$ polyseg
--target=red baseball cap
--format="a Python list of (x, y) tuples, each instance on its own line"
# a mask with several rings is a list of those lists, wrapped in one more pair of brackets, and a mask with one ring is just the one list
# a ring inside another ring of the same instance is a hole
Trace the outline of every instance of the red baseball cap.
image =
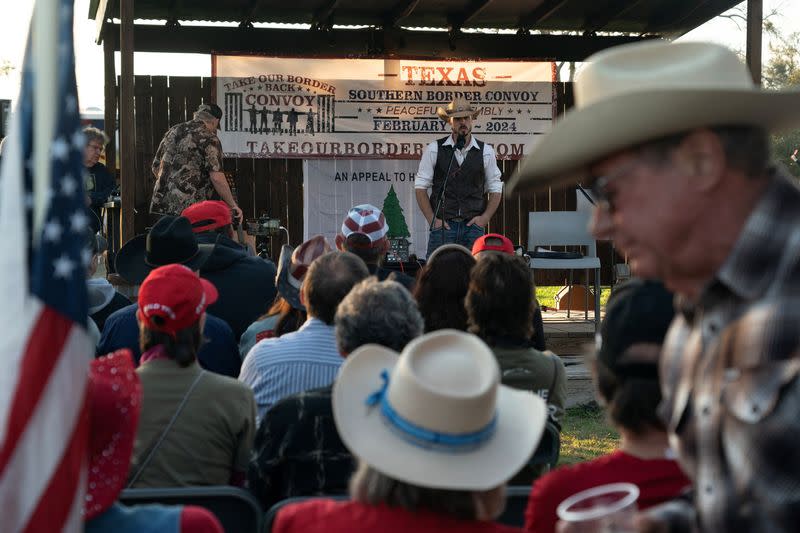
[(193, 233), (199, 233), (209, 231), (232, 224), (232, 220), (231, 211), (228, 205), (222, 201), (207, 200), (193, 204), (183, 210), (180, 215), (190, 220)]
[(218, 298), (218, 292), (211, 282), (201, 278), (186, 266), (179, 264), (171, 264), (154, 269), (146, 278), (139, 289), (137, 316), (146, 324), (149, 329), (165, 332), (172, 335), (196, 323), (208, 306), (214, 303)]
[(503, 235), (494, 233), (490, 233), (482, 236), (475, 240), (472, 249), (472, 255), (474, 256), (483, 251), (496, 251), (514, 255), (515, 252), (513, 244), (508, 238)]

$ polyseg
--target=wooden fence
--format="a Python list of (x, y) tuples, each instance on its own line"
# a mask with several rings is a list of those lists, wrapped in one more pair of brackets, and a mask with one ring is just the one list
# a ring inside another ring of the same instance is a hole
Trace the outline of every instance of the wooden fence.
[[(211, 100), (213, 79), (208, 77), (135, 76), (134, 85), (135, 139), (135, 229), (137, 234), (144, 232), (151, 222), (149, 203), (154, 183), (151, 164), (160, 141), (169, 127), (190, 119), (199, 104)], [(302, 159), (271, 159), (227, 158), (223, 161), (225, 171), (232, 174), (236, 184), (240, 205), (247, 218), (254, 218), (263, 213), (280, 220), (290, 233), (291, 245), (296, 246), (302, 241), (304, 220), (303, 213), (303, 184)], [(518, 192), (503, 200), (489, 225), (489, 231), (505, 234), (514, 243), (527, 244), (528, 230), (528, 213), (532, 211), (551, 211), (574, 210), (576, 206), (575, 187), (560, 188), (541, 192)], [(601, 281), (607, 285), (612, 280), (613, 264), (618, 260), (609, 242), (599, 242), (598, 249), (602, 265)], [(556, 95), (560, 113), (572, 106), (572, 85), (560, 83), (556, 87)], [(536, 271), (536, 282), (540, 285), (563, 284), (566, 273), (555, 271)], [(508, 160), (499, 162), (504, 180), (511, 176), (519, 162)], [(271, 256), (277, 258), (284, 238), (280, 236), (272, 240)], [(576, 272), (576, 279), (581, 279), (582, 273)]]

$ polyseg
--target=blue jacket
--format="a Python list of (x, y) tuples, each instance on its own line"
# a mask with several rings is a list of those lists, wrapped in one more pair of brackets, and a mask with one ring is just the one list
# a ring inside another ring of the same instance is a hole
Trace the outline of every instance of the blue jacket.
[[(224, 321), (217, 317), (207, 313), (203, 335), (206, 340), (201, 347), (198, 354), (198, 361), (201, 367), (213, 372), (235, 378), (239, 375), (241, 361), (231, 328)], [(138, 366), (141, 355), (139, 347), (139, 330), (136, 317), (137, 304), (132, 304), (111, 314), (106, 320), (100, 341), (97, 347), (97, 356), (103, 355), (122, 348), (128, 348), (132, 350), (135, 364)]]

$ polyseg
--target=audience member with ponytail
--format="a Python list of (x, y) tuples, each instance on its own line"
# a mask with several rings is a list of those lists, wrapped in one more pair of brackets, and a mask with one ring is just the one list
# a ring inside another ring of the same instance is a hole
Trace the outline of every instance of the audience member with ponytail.
[(202, 334), (206, 308), (217, 300), (217, 292), (213, 285), (183, 265), (173, 264), (154, 269), (143, 282), (139, 292), (137, 319), (139, 325), (142, 356), (137, 372), (142, 382), (143, 394), (142, 409), (128, 485), (134, 487), (152, 487), (242, 484), (255, 431), (255, 402), (251, 389), (234, 379), (203, 370), (198, 364), (196, 356), (203, 342)]
[(661, 397), (658, 378), (658, 362), (663, 341), (674, 314), (671, 294), (658, 282), (635, 280), (618, 287), (612, 292), (601, 329), (601, 337), (593, 367), (597, 398), (605, 406), (609, 419), (620, 434), (620, 448), (614, 452), (591, 461), (560, 468), (545, 475), (534, 482), (526, 513), (525, 528), (528, 532), (549, 533), (556, 531), (556, 508), (561, 501), (578, 492), (600, 485), (621, 482), (633, 483), (639, 487), (640, 495), (637, 504), (641, 510), (674, 498), (690, 486), (690, 481), (681, 470), (669, 445), (665, 428), (657, 413)]

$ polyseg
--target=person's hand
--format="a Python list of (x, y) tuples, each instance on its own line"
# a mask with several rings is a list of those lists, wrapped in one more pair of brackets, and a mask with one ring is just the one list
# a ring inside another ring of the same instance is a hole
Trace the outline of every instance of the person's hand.
[(241, 225), (242, 223), (243, 218), (243, 214), (241, 210), (238, 205), (235, 205), (231, 207), (232, 215), (232, 217), (236, 220), (238, 225)]
[(444, 224), (445, 229), (449, 230), (450, 228), (446, 221), (444, 221), (438, 218), (435, 218), (433, 226), (433, 230), (435, 230), (441, 228), (442, 224)]
[(90, 207), (92, 203), (91, 197), (87, 194), (85, 197), (85, 203), (86, 207)]
[(476, 225), (480, 227), (487, 227), (489, 220), (489, 218), (483, 215), (479, 215), (472, 218), (467, 224), (469, 226)]

